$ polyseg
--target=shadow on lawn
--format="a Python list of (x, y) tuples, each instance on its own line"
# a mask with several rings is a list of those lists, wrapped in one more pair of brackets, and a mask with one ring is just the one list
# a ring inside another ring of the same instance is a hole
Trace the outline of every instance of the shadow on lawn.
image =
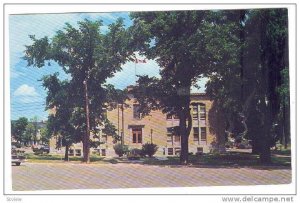
[(147, 159), (142, 163), (145, 165), (155, 165), (163, 167), (179, 168), (183, 167), (192, 168), (250, 168), (262, 170), (270, 170), (291, 169), (291, 161), (290, 157), (280, 157), (272, 156), (272, 164), (264, 164), (260, 163), (258, 155), (254, 155), (249, 153), (235, 152), (229, 152), (231, 153), (217, 154), (204, 154), (200, 156), (191, 155), (189, 158), (190, 164), (186, 165), (180, 165), (179, 157), (168, 157), (168, 160)]
[[(121, 164), (119, 163), (128, 164), (153, 165), (162, 167), (181, 168), (246, 168), (250, 168), (262, 170), (270, 170), (291, 169), (291, 158), (286, 152), (283, 157), (280, 153), (272, 153), (272, 164), (263, 164), (259, 162), (259, 157), (260, 156), (245, 152), (229, 152), (222, 154), (203, 154), (198, 156), (194, 155), (189, 156), (189, 165), (180, 165), (179, 157), (169, 157), (165, 160), (161, 160), (154, 158), (146, 158), (139, 160), (129, 160), (126, 158), (108, 158), (96, 156), (91, 156), (90, 159), (91, 163), (108, 164)], [(26, 155), (26, 159), (30, 160), (32, 162), (37, 162), (50, 163), (63, 161), (62, 156), (56, 155)], [(70, 157), (69, 161), (74, 163), (75, 162), (82, 163), (82, 157)]]

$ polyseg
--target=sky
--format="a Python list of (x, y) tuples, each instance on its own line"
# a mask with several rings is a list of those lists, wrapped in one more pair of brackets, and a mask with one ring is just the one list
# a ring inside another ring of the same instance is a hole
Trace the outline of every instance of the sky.
[[(43, 76), (59, 72), (60, 79), (65, 79), (69, 78), (58, 64), (52, 62), (50, 67), (47, 63), (43, 68), (28, 67), (26, 61), (22, 59), (25, 49), (25, 45), (29, 45), (33, 42), (29, 39), (29, 35), (35, 35), (37, 39), (46, 36), (50, 38), (54, 36), (57, 31), (63, 29), (66, 22), (70, 23), (72, 26), (77, 27), (77, 22), (85, 19), (94, 20), (103, 20), (103, 25), (100, 29), (101, 32), (107, 32), (109, 24), (113, 23), (118, 17), (123, 17), (126, 28), (132, 24), (128, 13), (120, 12), (114, 13), (77, 13), (55, 14), (41, 14), (9, 15), (9, 37), (10, 71), (10, 88), (11, 110), (11, 119), (15, 120), (21, 117), (33, 118), (35, 115), (40, 120), (47, 120), (48, 113), (45, 109), (45, 103), (47, 94), (40, 80)], [(135, 84), (136, 77), (135, 74), (140, 75), (146, 75), (159, 77), (159, 66), (155, 61), (146, 59), (146, 63), (140, 63), (128, 62), (123, 65), (121, 71), (116, 73), (113, 77), (108, 79), (107, 83), (114, 85), (117, 89), (123, 89), (130, 85)], [(205, 92), (205, 80), (197, 82), (201, 89), (192, 88), (192, 92)], [(139, 60), (146, 57), (138, 55)]]

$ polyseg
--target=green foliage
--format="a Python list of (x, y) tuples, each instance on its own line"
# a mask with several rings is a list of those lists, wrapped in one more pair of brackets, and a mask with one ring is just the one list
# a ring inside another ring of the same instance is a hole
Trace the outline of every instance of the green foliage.
[(204, 34), (206, 27), (206, 18), (212, 12), (206, 11), (169, 11), (165, 12), (135, 12), (130, 15), (134, 22), (130, 29), (133, 35), (134, 43), (137, 50), (151, 59), (155, 59), (161, 68), (160, 74), (161, 78), (151, 78), (147, 76), (141, 76), (138, 81), (138, 85), (134, 92), (136, 98), (141, 106), (141, 112), (143, 115), (147, 114), (152, 110), (160, 109), (164, 112), (172, 115), (177, 114), (180, 120), (180, 135), (182, 136), (181, 149), (181, 160), (184, 165), (188, 160), (188, 137), (192, 125), (192, 121), (189, 109), (190, 101), (190, 89), (196, 82), (207, 70), (211, 63), (210, 56), (206, 54), (207, 50), (206, 44), (210, 42)]
[(146, 143), (142, 145), (142, 150), (143, 154), (148, 155), (150, 157), (151, 157), (155, 154), (158, 149), (158, 146), (156, 144), (150, 143)]
[(28, 119), (24, 117), (19, 118), (17, 121), (12, 121), (11, 124), (11, 129), (12, 135), (16, 141), (21, 142), (23, 142), (25, 138), (26, 127), (28, 124)]
[(270, 161), (270, 147), (274, 145), (279, 138), (277, 131), (274, 126), (284, 121), (278, 117), (284, 103), (280, 95), (286, 95), (288, 87), (283, 87), (284, 83), (284, 69), (288, 73), (287, 18), (287, 9), (261, 9), (254, 10), (216, 11), (214, 16), (210, 19), (211, 23), (207, 25), (215, 29), (207, 33), (214, 40), (208, 45), (208, 49), (214, 62), (207, 73), (210, 80), (207, 84), (207, 92), (214, 101), (219, 111), (224, 112), (227, 122), (227, 131), (229, 131), (237, 136), (242, 136), (247, 138), (253, 140), (253, 148), (260, 152), (262, 160), (267, 162)]
[(84, 129), (77, 127), (75, 120), (77, 121), (79, 117), (75, 108), (76, 107), (72, 100), (72, 88), (70, 84), (67, 80), (61, 82), (58, 78), (58, 74), (56, 73), (52, 75), (44, 76), (42, 80), (44, 88), (47, 89), (47, 94), (46, 101), (47, 109), (50, 109), (54, 111), (54, 113), (48, 116), (47, 130), (48, 136), (51, 134), (58, 134), (62, 136), (62, 141), (64, 146), (69, 146), (72, 144), (80, 141)]
[[(116, 22), (109, 25), (109, 31), (105, 33), (99, 32), (103, 21), (91, 21), (86, 19), (78, 23), (78, 28), (74, 27), (70, 24), (66, 23), (64, 28), (60, 30), (50, 39), (46, 37), (40, 39), (30, 36), (33, 44), (26, 47), (24, 59), (27, 61), (28, 65), (40, 68), (44, 66), (46, 62), (50, 63), (54, 61), (59, 64), (70, 77), (70, 81), (59, 81), (58, 74), (46, 76), (42, 79), (44, 83), (44, 87), (48, 89), (48, 95), (46, 99), (47, 109), (56, 109), (55, 117), (48, 118), (53, 123), (48, 127), (51, 132), (57, 131), (64, 136), (64, 143), (71, 143), (81, 136), (84, 131), (97, 133), (99, 124), (100, 126), (106, 118), (105, 111), (106, 103), (110, 102), (109, 93), (113, 88), (105, 88), (106, 79), (113, 76), (130, 57), (133, 52), (131, 47), (129, 34), (126, 30), (122, 19), (118, 19)], [(86, 130), (86, 116), (84, 111), (86, 99), (89, 103), (89, 113), (90, 129)], [(89, 148), (85, 142), (86, 147), (83, 154), (88, 155)], [(111, 125), (109, 131), (112, 132)], [(87, 92), (85, 91), (86, 86)]]
[(289, 88), (289, 70), (286, 66), (283, 70), (282, 69), (280, 73), (281, 75), (282, 81), (282, 85), (278, 87), (277, 86), (277, 90), (280, 96), (282, 106), (283, 105), (289, 105), (289, 97), (290, 93)]
[(21, 148), (23, 146), (19, 143), (17, 142), (13, 142), (11, 143), (13, 147), (14, 146), (17, 148)]
[(49, 140), (51, 139), (52, 135), (51, 131), (50, 133), (47, 127), (42, 128), (40, 129), (41, 139), (42, 143), (47, 144), (49, 144)]
[(116, 154), (120, 157), (127, 153), (129, 150), (128, 151), (128, 147), (127, 145), (123, 145), (119, 143), (118, 143), (116, 144), (115, 144), (113, 148), (114, 148)]
[(130, 160), (138, 160), (142, 157), (144, 156), (144, 155), (141, 149), (136, 148), (129, 150), (129, 151), (127, 155), (127, 158)]
[(24, 143), (25, 141), (26, 145), (32, 140), (33, 140), (33, 138), (35, 134), (35, 128), (33, 123), (28, 123), (28, 126), (27, 124), (24, 138)]
[(104, 144), (102, 142), (98, 141), (96, 141), (90, 140), (90, 147), (92, 148), (96, 148), (100, 146), (100, 144)]

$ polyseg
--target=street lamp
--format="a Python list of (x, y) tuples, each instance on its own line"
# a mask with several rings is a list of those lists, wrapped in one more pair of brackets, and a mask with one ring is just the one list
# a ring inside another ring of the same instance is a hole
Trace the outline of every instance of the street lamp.
[(151, 145), (153, 143), (152, 140), (153, 129), (150, 130), (151, 140)]

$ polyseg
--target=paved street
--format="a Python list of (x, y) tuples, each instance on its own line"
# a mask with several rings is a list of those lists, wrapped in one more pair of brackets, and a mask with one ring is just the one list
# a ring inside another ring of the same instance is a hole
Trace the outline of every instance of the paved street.
[(291, 169), (268, 169), (234, 168), (203, 168), (175, 166), (174, 167), (166, 166), (153, 166), (137, 164), (127, 164), (122, 163), (116, 164), (92, 164), (86, 165), (79, 163), (53, 163), (49, 164), (41, 163), (26, 163), (20, 166), (12, 166), (13, 190), (16, 191), (74, 189), (93, 189), (116, 188), (129, 188), (152, 187), (181, 187), (231, 185), (254, 185), (277, 184), (287, 184), (291, 182)]

